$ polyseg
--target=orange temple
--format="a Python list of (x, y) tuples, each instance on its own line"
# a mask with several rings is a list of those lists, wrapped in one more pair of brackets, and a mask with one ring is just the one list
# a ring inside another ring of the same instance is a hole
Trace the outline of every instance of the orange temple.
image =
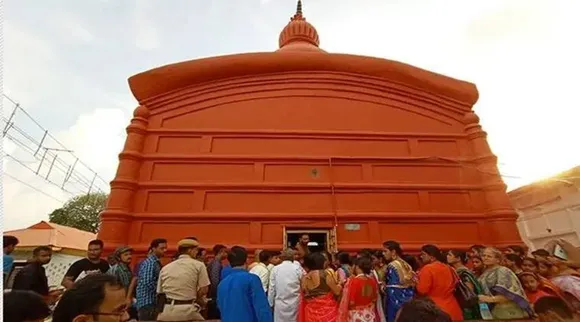
[(502, 246), (522, 243), (516, 225), (517, 215), (511, 206), (496, 165), (497, 160), (487, 144), (486, 135), (472, 109), (479, 95), (475, 85), (397, 62), (378, 58), (328, 53), (319, 48), (319, 37), (315, 28), (305, 20), (300, 8), (281, 33), (278, 51), (213, 57), (164, 66), (132, 76), (129, 80), (130, 87), (139, 104), (127, 129), (127, 137), (106, 209), (102, 214), (99, 234), (109, 252), (120, 244), (130, 244), (142, 258), (152, 238), (167, 238), (173, 250), (177, 241), (186, 236), (196, 236), (205, 248), (217, 243), (245, 246), (249, 249), (280, 249), (293, 244), (300, 233), (309, 232), (312, 240), (331, 250), (351, 250), (379, 247), (385, 239), (399, 240), (407, 251), (416, 251), (424, 243), (434, 243), (443, 248), (467, 247), (474, 243)]

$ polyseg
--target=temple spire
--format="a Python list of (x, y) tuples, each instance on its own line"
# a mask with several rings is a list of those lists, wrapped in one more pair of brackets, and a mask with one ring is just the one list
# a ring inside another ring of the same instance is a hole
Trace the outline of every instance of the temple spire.
[(302, 6), (302, 2), (303, 1), (299, 0), (297, 2), (296, 12), (295, 15), (290, 19), (292, 20), (304, 20), (303, 15)]
[(280, 34), (279, 41), (279, 50), (288, 51), (322, 51), (319, 47), (319, 36), (314, 26), (307, 22), (303, 15), (302, 0), (297, 0), (296, 12), (290, 19), (290, 21), (284, 28)]

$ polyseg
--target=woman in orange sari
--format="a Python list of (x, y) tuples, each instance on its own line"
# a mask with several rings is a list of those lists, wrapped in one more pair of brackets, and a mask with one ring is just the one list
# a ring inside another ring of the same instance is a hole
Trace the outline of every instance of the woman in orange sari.
[(311, 253), (304, 258), (304, 264), (308, 272), (301, 280), (301, 297), (298, 318), (298, 322), (336, 322), (338, 315), (338, 304), (335, 298), (341, 294), (342, 289), (336, 282), (335, 278), (328, 273), (325, 268), (326, 257), (321, 253)]
[(419, 273), (418, 283), (416, 288), (419, 294), (430, 298), (438, 307), (449, 315), (453, 321), (463, 321), (463, 312), (456, 299), (454, 294), (456, 285), (459, 282), (457, 276), (452, 268), (442, 262), (443, 256), (440, 250), (435, 245), (424, 245), (421, 250), (421, 261), (425, 264)]

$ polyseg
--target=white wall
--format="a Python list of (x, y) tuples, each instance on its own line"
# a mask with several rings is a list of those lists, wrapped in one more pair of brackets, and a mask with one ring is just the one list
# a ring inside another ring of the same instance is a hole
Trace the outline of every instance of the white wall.
[(58, 254), (57, 252), (56, 256), (53, 256), (51, 262), (45, 267), (49, 286), (59, 286), (66, 272), (71, 265), (76, 261), (84, 257), (62, 254)]
[[(56, 286), (60, 286), (61, 282), (64, 277), (64, 275), (70, 266), (76, 261), (83, 258), (83, 257), (64, 254), (54, 252), (50, 263), (45, 266), (48, 283), (49, 287)], [(16, 260), (25, 260), (31, 258), (31, 252), (22, 252), (17, 250), (12, 254)]]
[(524, 240), (532, 250), (543, 248), (546, 243), (551, 240), (557, 238), (564, 238), (576, 246), (580, 246), (580, 190), (576, 189), (563, 189), (558, 192), (556, 198), (549, 202), (542, 203), (534, 207), (528, 207), (521, 209), (516, 209), (520, 215), (518, 222), (518, 226), (521, 235)]

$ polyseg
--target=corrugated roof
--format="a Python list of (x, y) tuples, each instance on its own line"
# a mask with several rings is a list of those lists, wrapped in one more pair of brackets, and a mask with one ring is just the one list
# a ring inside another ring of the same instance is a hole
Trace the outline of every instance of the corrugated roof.
[(88, 244), (91, 240), (96, 239), (96, 234), (69, 227), (56, 224), (44, 221), (43, 221), (24, 229), (9, 231), (4, 232), (4, 235), (12, 235), (19, 239), (18, 247), (35, 247), (45, 245), (61, 248), (80, 250), (86, 250)]

